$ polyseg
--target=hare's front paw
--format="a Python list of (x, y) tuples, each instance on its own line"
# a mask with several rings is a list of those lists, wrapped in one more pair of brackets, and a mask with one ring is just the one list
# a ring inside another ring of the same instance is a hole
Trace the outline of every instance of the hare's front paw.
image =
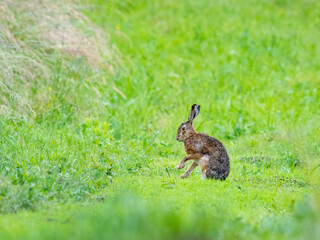
[(175, 168), (177, 169), (181, 169), (185, 167), (185, 164), (180, 164), (182, 163), (178, 164)]
[(191, 175), (189, 174), (183, 173), (185, 174), (180, 175), (181, 180), (182, 179), (187, 178)]

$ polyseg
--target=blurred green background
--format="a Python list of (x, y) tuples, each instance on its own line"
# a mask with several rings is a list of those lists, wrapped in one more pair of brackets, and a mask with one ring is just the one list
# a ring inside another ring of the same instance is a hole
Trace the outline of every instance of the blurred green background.
[[(0, 6), (0, 239), (244, 239), (319, 239), (320, 211), (319, 191), (320, 183), (320, 76), (320, 2), (314, 0), (214, 1), (195, 0), (177, 1), (130, 1), (102, 0), (52, 1), (48, 0), (16, 1), (2, 0)], [(178, 126), (188, 118), (190, 106), (195, 103), (201, 105), (201, 113), (194, 123), (196, 129), (215, 137), (224, 142), (231, 159), (231, 172), (226, 181), (200, 180), (200, 172), (197, 168), (188, 179), (178, 179), (183, 170), (173, 169), (185, 155), (182, 143), (176, 142), (175, 136)]]

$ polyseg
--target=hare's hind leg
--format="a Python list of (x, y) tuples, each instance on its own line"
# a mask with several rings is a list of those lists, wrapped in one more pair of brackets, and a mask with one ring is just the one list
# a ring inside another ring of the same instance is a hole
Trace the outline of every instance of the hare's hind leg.
[(207, 179), (207, 173), (209, 170), (209, 160), (208, 156), (204, 155), (206, 156), (203, 156), (199, 161), (199, 163), (201, 171), (201, 179)]
[(193, 162), (191, 166), (190, 164), (190, 166), (185, 173), (180, 176), (180, 178), (187, 178), (191, 175), (192, 171), (199, 165), (195, 162)]

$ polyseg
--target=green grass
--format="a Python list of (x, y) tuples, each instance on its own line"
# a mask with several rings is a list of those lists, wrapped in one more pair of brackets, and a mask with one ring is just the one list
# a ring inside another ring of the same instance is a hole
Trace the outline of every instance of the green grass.
[[(319, 239), (320, 211), (319, 197), (320, 177), (320, 64), (319, 40), (320, 4), (316, 1), (234, 1), (168, 1), (93, 1), (69, 6), (83, 12), (90, 20), (80, 21), (76, 28), (82, 35), (92, 31), (108, 33), (105, 43), (95, 34), (96, 43), (106, 52), (105, 45), (113, 54), (112, 59), (102, 51), (98, 64), (90, 61), (92, 55), (70, 55), (53, 46), (33, 45), (29, 42), (40, 41), (32, 31), (20, 33), (28, 21), (19, 26), (24, 16), (17, 17), (14, 27), (7, 22), (7, 27), (18, 41), (28, 43), (24, 48), (15, 48), (22, 56), (35, 55), (39, 64), (45, 67), (48, 76), (41, 71), (34, 79), (17, 68), (12, 61), (12, 72), (0, 70), (0, 106), (0, 139), (0, 239), (190, 239)], [(183, 145), (175, 140), (176, 131), (180, 123), (187, 120), (190, 106), (195, 103), (201, 105), (201, 112), (194, 123), (197, 130), (211, 135), (224, 142), (231, 159), (231, 172), (226, 181), (201, 180), (199, 169), (195, 170), (189, 179), (178, 179), (183, 171), (174, 169), (184, 155)], [(8, 56), (8, 44), (0, 48), (0, 59), (10, 64), (15, 52)], [(32, 69), (33, 65), (26, 61), (21, 69)], [(100, 52), (94, 48), (93, 56)], [(6, 76), (14, 76), (11, 82)]]

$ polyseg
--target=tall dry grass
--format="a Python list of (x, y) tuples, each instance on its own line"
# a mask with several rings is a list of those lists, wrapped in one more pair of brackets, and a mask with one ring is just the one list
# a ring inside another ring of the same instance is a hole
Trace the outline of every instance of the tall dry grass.
[[(89, 19), (80, 12), (76, 3), (71, 1), (35, 0), (26, 1), (22, 0), (2, 0), (0, 3), (0, 114), (6, 118), (19, 119), (23, 118), (27, 119), (36, 115), (33, 105), (36, 101), (43, 100), (41, 96), (34, 97), (35, 88), (39, 94), (39, 89), (45, 89), (55, 73), (57, 60), (65, 65), (76, 59), (82, 59), (81, 63), (87, 66), (99, 74), (95, 74), (95, 78), (99, 77), (101, 70), (113, 71), (114, 60), (115, 58), (109, 42), (109, 36), (91, 23)], [(63, 81), (68, 81), (68, 77), (60, 80)]]

